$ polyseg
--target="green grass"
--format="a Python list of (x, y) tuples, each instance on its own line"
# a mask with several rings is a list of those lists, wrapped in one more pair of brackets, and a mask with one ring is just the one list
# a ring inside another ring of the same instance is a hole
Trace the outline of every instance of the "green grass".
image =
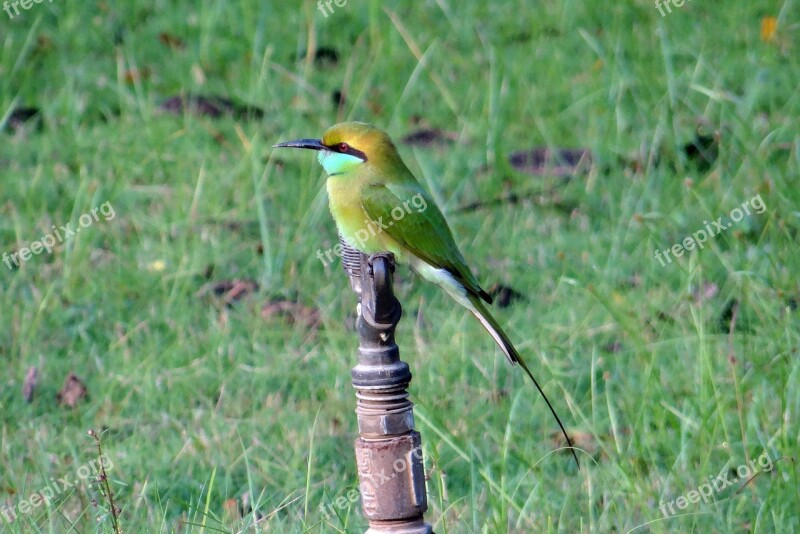
[[(519, 371), (510, 367), (475, 320), (405, 268), (397, 270), (397, 292), (406, 312), (396, 337), (415, 377), (411, 387), (426, 458), (431, 522), (437, 533), (608, 532), (665, 532), (800, 532), (799, 428), (800, 170), (800, 21), (795, 3), (689, 2), (662, 18), (651, 2), (405, 2), (349, 2), (324, 18), (313, 2), (199, 2), (179, 8), (171, 2), (56, 2), (35, 4), (12, 20), (0, 11), (0, 118), (15, 104), (41, 107), (42, 125), (0, 134), (0, 253), (12, 253), (107, 201), (115, 209), (70, 240), (10, 271), (0, 262), (0, 507), (16, 507), (55, 479), (74, 477), (98, 455), (88, 429), (100, 430), (124, 532), (364, 532), (360, 503), (349, 503), (328, 519), (318, 509), (356, 486), (353, 444), (356, 430), (349, 370), (355, 362), (354, 299), (338, 263), (324, 268), (314, 255), (337, 242), (324, 197), (321, 170), (309, 153), (271, 151), (276, 141), (318, 135), (329, 125), (349, 117), (384, 126), (397, 140), (423, 123), (457, 133), (456, 144), (400, 150), (439, 202), (482, 285), (505, 283), (526, 297), (498, 314), (587, 455), (579, 473), (560, 447), (548, 409)], [(9, 524), (0, 514), (2, 533), (111, 532), (111, 520), (98, 485), (84, 482)], [(596, 163), (589, 175), (567, 180), (520, 175), (505, 162), (509, 152), (544, 144), (592, 149)], [(240, 119), (165, 115), (157, 110), (164, 97), (190, 93), (221, 94), (265, 109), (263, 119)], [(666, 520), (658, 506), (686, 495), (713, 477), (764, 455), (776, 462), (738, 493), (742, 481)], [(653, 256), (759, 194), (767, 208), (664, 267)], [(320, 327), (261, 317), (261, 305), (279, 297), (321, 310)], [(720, 135), (719, 159), (708, 169), (698, 168), (681, 150), (694, 137), (697, 124)], [(197, 293), (207, 281), (257, 279), (261, 289), (231, 306)], [(71, 370), (85, 381), (90, 396), (72, 409), (58, 406), (54, 397)], [(340, 53), (336, 65), (303, 60), (305, 49), (332, 46)], [(459, 207), (513, 192), (524, 201), (462, 212)], [(22, 399), (22, 383), (31, 365), (41, 372), (33, 403)], [(761, 40), (761, 19), (779, 17), (775, 41)], [(183, 40), (182, 48), (170, 48), (158, 38), (163, 32)], [(331, 100), (335, 89), (346, 93), (341, 110)]]

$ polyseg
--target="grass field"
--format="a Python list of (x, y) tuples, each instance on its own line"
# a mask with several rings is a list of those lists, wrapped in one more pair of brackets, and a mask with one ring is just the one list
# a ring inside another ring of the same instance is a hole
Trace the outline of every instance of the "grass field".
[[(275, 141), (320, 136), (327, 126), (347, 118), (371, 122), (391, 132), (408, 164), (441, 205), (466, 256), (483, 286), (504, 285), (520, 294), (510, 307), (493, 309), (545, 388), (582, 452), (583, 469), (575, 469), (546, 407), (522, 373), (511, 367), (476, 321), (439, 291), (400, 266), (396, 289), (405, 311), (396, 339), (415, 376), (411, 390), (424, 447), (430, 507), (426, 517), (437, 533), (617, 532), (800, 533), (800, 318), (800, 13), (796, 2), (689, 1), (662, 15), (652, 2), (381, 2), (348, 0), (323, 13), (313, 1), (174, 2), (53, 0), (0, 13), (0, 299), (0, 533), (113, 532), (113, 513), (95, 474), (99, 453), (88, 431), (97, 430), (123, 532), (199, 532), (362, 533), (367, 526), (357, 501), (319, 511), (356, 488), (354, 399), (349, 370), (355, 364), (354, 297), (338, 262), (324, 266), (315, 254), (337, 243), (319, 167), (311, 153), (271, 150)], [(516, 169), (508, 155), (537, 146), (587, 149), (593, 160), (588, 170), (568, 177)], [(178, 114), (162, 111), (167, 98), (219, 95), (252, 108), (216, 116), (185, 106)], [(447, 132), (435, 143), (413, 144), (398, 141), (423, 128)], [(31, 367), (38, 374), (28, 402), (23, 390)], [(39, 114), (20, 124), (18, 108), (31, 108)], [(31, 248), (56, 239), (51, 252)]]

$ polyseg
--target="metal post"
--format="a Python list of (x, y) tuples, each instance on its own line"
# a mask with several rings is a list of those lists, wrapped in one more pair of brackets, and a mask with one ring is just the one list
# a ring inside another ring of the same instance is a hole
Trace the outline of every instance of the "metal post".
[(370, 258), (343, 243), (343, 266), (351, 281), (351, 287), (359, 296), (357, 327), (360, 339), (357, 364), (352, 370), (352, 383), (356, 390), (359, 437), (355, 442), (355, 449), (363, 511), (371, 526), (365, 534), (433, 534), (431, 526), (424, 521), (423, 513), (428, 509), (420, 434), (414, 430), (413, 404), (408, 400), (408, 387), (412, 377), (408, 365), (399, 359), (399, 350), (394, 340), (394, 332), (401, 315), (401, 307), (392, 290), (393, 257), (389, 254), (374, 255)]

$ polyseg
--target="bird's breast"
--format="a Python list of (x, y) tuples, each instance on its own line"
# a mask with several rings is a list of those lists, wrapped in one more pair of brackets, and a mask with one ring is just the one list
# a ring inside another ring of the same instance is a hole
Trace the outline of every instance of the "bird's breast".
[(370, 219), (363, 207), (361, 201), (361, 185), (357, 178), (341, 176), (332, 176), (327, 179), (326, 185), (329, 197), (329, 207), (340, 235), (357, 249), (367, 254), (385, 251), (395, 252), (396, 256), (399, 252), (395, 243), (388, 234), (370, 223)]

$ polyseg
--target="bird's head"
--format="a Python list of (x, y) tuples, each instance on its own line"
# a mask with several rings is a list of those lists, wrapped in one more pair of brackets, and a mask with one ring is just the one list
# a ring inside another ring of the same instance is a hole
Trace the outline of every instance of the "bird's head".
[(384, 162), (390, 159), (399, 158), (396, 148), (387, 134), (383, 131), (369, 124), (361, 122), (343, 122), (330, 127), (323, 135), (322, 139), (301, 139), (293, 141), (278, 143), (274, 147), (302, 148), (319, 151), (318, 160), (329, 176), (344, 174), (361, 166), (366, 163)]

